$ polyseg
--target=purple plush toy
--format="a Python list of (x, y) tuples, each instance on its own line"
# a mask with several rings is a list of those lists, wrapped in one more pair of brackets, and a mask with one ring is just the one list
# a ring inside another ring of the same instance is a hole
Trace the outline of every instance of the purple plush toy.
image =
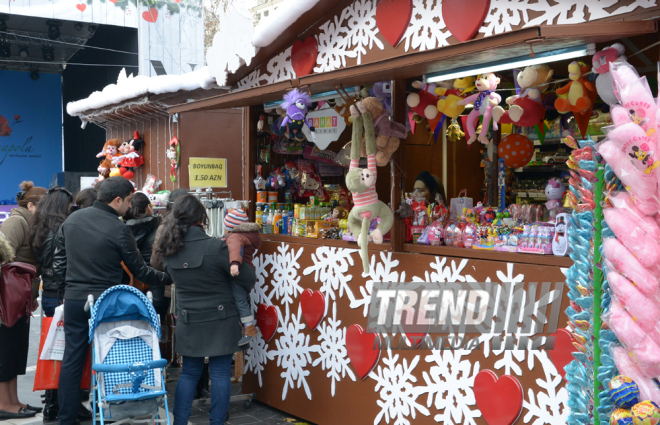
[[(306, 125), (305, 117), (312, 105), (312, 101), (309, 94), (297, 89), (295, 89), (284, 95), (284, 101), (280, 107), (286, 111), (286, 116), (283, 120), (280, 128), (286, 128), (286, 138), (291, 139), (304, 140), (304, 135), (302, 131), (303, 125)], [(313, 126), (309, 126), (313, 136), (315, 131)]]

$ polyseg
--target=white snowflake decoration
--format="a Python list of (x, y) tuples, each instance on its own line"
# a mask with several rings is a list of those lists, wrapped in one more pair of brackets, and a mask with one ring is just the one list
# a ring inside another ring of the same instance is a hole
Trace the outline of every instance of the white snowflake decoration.
[(316, 253), (312, 254), (312, 260), (314, 265), (307, 268), (302, 273), (306, 276), (314, 273), (314, 282), (322, 281), (322, 285), (320, 289), (327, 299), (335, 301), (346, 294), (351, 302), (354, 298), (353, 292), (348, 284), (353, 278), (352, 274), (347, 274), (350, 266), (354, 265), (352, 254), (358, 250), (321, 246), (316, 249)]
[(248, 348), (244, 354), (244, 373), (250, 371), (256, 373), (258, 377), (259, 386), (262, 387), (262, 378), (261, 373), (264, 369), (267, 359), (267, 344), (262, 336), (252, 340)]
[(523, 409), (528, 410), (523, 419), (525, 423), (529, 423), (532, 418), (537, 417), (531, 425), (563, 425), (567, 423), (570, 410), (568, 406), (568, 401), (569, 397), (567, 389), (562, 387), (557, 390), (562, 384), (562, 378), (549, 358), (546, 351), (530, 351), (541, 361), (543, 368), (545, 379), (537, 379), (536, 384), (546, 392), (539, 392), (535, 397), (533, 389), (528, 389), (528, 395), (529, 401), (523, 399)]
[(422, 393), (428, 394), (427, 407), (433, 406), (441, 412), (433, 417), (436, 422), (446, 424), (476, 424), (474, 419), (481, 416), (479, 409), (470, 407), (477, 405), (473, 390), (474, 380), (480, 369), (480, 363), (461, 358), (470, 354), (470, 350), (433, 350), (431, 355), (425, 356), (425, 361), (433, 365), (428, 372), (422, 373), (426, 386)]
[(392, 252), (379, 252), (380, 260), (382, 261), (377, 261), (376, 255), (372, 255), (370, 261), (370, 270), (369, 274), (362, 274), (363, 277), (368, 278), (363, 286), (359, 288), (360, 293), (358, 298), (351, 299), (350, 307), (354, 309), (363, 308), (363, 313), (364, 317), (368, 316), (371, 300), (374, 282), (405, 282), (405, 272), (400, 273), (394, 270), (399, 264), (399, 260), (392, 260)]
[(252, 311), (256, 312), (259, 304), (265, 304), (268, 306), (273, 305), (267, 293), (268, 287), (266, 283), (266, 278), (268, 277), (268, 273), (266, 267), (271, 264), (272, 256), (270, 255), (259, 254), (254, 256), (253, 264), (255, 268), (256, 282), (250, 295), (250, 300)]
[(331, 393), (334, 398), (335, 392), (335, 383), (348, 375), (354, 382), (356, 379), (350, 366), (350, 360), (345, 346), (346, 328), (340, 327), (341, 321), (336, 319), (336, 303), (333, 303), (332, 314), (332, 318), (327, 318), (318, 329), (319, 333), (318, 340), (318, 348), (319, 357), (314, 360), (313, 366), (321, 365), (322, 370), (328, 370), (327, 377), (331, 379)]
[(310, 347), (310, 336), (300, 332), (305, 328), (305, 324), (301, 321), (302, 317), (302, 311), (299, 304), (297, 315), (290, 315), (282, 321), (282, 325), (278, 328), (279, 338), (275, 340), (276, 350), (272, 350), (268, 351), (267, 356), (269, 360), (277, 359), (277, 366), (283, 370), (280, 375), (285, 381), (282, 394), (282, 400), (285, 400), (289, 388), (303, 388), (308, 399), (312, 400), (312, 395), (306, 379), (309, 375), (311, 371), (304, 369), (312, 363), (311, 353), (318, 352), (319, 347), (315, 345)]
[(277, 249), (278, 253), (273, 254), (270, 259), (271, 267), (270, 271), (271, 277), (271, 284), (273, 288), (268, 297), (271, 301), (275, 298), (285, 305), (286, 312), (283, 321), (288, 321), (290, 306), (299, 296), (303, 289), (299, 284), (301, 277), (297, 275), (300, 268), (298, 261), (304, 251), (301, 247), (296, 253), (295, 249), (289, 250), (289, 245), (282, 243)]
[(411, 48), (415, 50), (419, 49), (420, 51), (429, 50), (449, 45), (448, 38), (452, 35), (446, 28), (442, 14), (441, 0), (413, 0), (413, 8), (410, 26), (406, 31), (402, 39), (406, 53)]
[(388, 357), (381, 360), (387, 367), (378, 366), (376, 371), (372, 371), (368, 376), (376, 382), (375, 390), (380, 396), (380, 400), (377, 401), (380, 411), (374, 420), (374, 425), (379, 424), (383, 418), (388, 425), (392, 419), (394, 425), (410, 425), (409, 416), (415, 419), (417, 411), (427, 416), (431, 415), (428, 409), (417, 402), (420, 392), (413, 384), (417, 382), (417, 378), (412, 373), (420, 360), (420, 356), (415, 356), (409, 364), (407, 360), (403, 358), (403, 364), (398, 363), (399, 355), (392, 356), (392, 352), (388, 348)]

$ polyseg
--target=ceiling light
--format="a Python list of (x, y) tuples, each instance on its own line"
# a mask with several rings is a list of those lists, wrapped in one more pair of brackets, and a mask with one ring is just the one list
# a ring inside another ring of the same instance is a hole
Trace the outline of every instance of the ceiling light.
[(79, 22), (78, 22), (74, 24), (74, 28), (78, 31), (81, 31), (83, 27), (83, 24)]
[(23, 46), (19, 46), (19, 54), (22, 58), (26, 58), (29, 56), (28, 47), (29, 46), (21, 45)]
[(37, 69), (33, 69), (30, 74), (31, 79), (34, 79), (32, 80), (37, 81), (38, 80), (40, 76)]
[(62, 22), (57, 20), (49, 20), (46, 22), (48, 26), (48, 38), (51, 40), (56, 40), (60, 37), (61, 33), (60, 31), (60, 27), (62, 24)]
[(9, 58), (11, 55), (11, 51), (9, 42), (5, 41), (0, 41), (0, 57), (5, 58)]
[(456, 79), (469, 76), (473, 76), (518, 68), (576, 58), (587, 56), (594, 46), (590, 45), (579, 46), (535, 54), (535, 58), (530, 58), (528, 55), (510, 59), (483, 64), (478, 66), (464, 67), (437, 73), (425, 75), (425, 80), (429, 83)]
[(54, 61), (54, 50), (53, 46), (49, 46), (43, 45), (42, 48), (42, 56), (44, 61), (48, 61), (49, 62)]

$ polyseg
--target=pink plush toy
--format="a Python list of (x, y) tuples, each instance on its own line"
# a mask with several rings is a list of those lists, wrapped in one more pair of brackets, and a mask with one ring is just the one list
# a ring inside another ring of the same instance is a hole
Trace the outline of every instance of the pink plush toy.
[(608, 198), (610, 203), (616, 208), (622, 212), (633, 222), (649, 235), (657, 241), (660, 241), (660, 228), (654, 218), (644, 215), (638, 208), (628, 193), (624, 191), (609, 194)]
[(598, 94), (606, 104), (611, 105), (618, 103), (617, 99), (614, 93), (614, 84), (612, 74), (610, 68), (610, 63), (620, 59), (625, 52), (625, 47), (619, 43), (615, 43), (615, 44), (596, 53), (592, 58), (593, 72), (598, 74), (596, 81), (596, 87)]
[(637, 289), (633, 283), (615, 271), (608, 271), (607, 278), (612, 289), (618, 300), (644, 332), (652, 336), (656, 331), (656, 327), (660, 318), (660, 307), (655, 297), (651, 298), (647, 298)]
[[(501, 96), (494, 91), (501, 80), (492, 73), (488, 73), (479, 76), (475, 84), (479, 93), (458, 101), (456, 105), (465, 105), (470, 103), (474, 103), (474, 107), (468, 116), (467, 125), (467, 132), (469, 137), (467, 141), (468, 145), (472, 144), (477, 138), (475, 127), (476, 121), (480, 115), (483, 115), (482, 129), (478, 137), (479, 141), (485, 145), (490, 142), (486, 137), (491, 121), (493, 108), (499, 104), (501, 100)], [(494, 131), (498, 129), (497, 123), (493, 122)]]
[(632, 281), (640, 292), (647, 297), (655, 297), (660, 288), (660, 283), (656, 277), (642, 266), (637, 258), (633, 255), (615, 238), (608, 238), (603, 241), (603, 254), (608, 261), (629, 280)]
[(650, 400), (656, 403), (660, 403), (660, 390), (650, 378), (645, 377), (636, 365), (632, 361), (626, 349), (618, 345), (610, 347), (610, 352), (616, 366), (620, 374), (630, 377), (638, 386), (640, 391), (640, 398), (643, 400)]
[(613, 299), (611, 305), (609, 315), (604, 318), (609, 326), (631, 354), (632, 359), (646, 377), (651, 378), (660, 376), (660, 349), (625, 310), (617, 300)]
[(614, 208), (605, 208), (603, 211), (604, 217), (608, 224), (619, 240), (639, 261), (641, 265), (650, 270), (656, 270), (660, 262), (660, 246), (656, 240), (650, 236), (628, 218), (620, 211)]

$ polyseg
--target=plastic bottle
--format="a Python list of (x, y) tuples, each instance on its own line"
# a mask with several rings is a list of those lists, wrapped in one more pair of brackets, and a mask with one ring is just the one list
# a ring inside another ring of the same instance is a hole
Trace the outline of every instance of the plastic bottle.
[(279, 234), (281, 230), (282, 226), (281, 222), (282, 218), (282, 214), (281, 210), (275, 210), (273, 220), (273, 233), (275, 234)]
[(263, 232), (263, 212), (261, 209), (261, 207), (257, 207), (255, 214), (255, 222), (259, 227), (261, 232), (262, 230)]

